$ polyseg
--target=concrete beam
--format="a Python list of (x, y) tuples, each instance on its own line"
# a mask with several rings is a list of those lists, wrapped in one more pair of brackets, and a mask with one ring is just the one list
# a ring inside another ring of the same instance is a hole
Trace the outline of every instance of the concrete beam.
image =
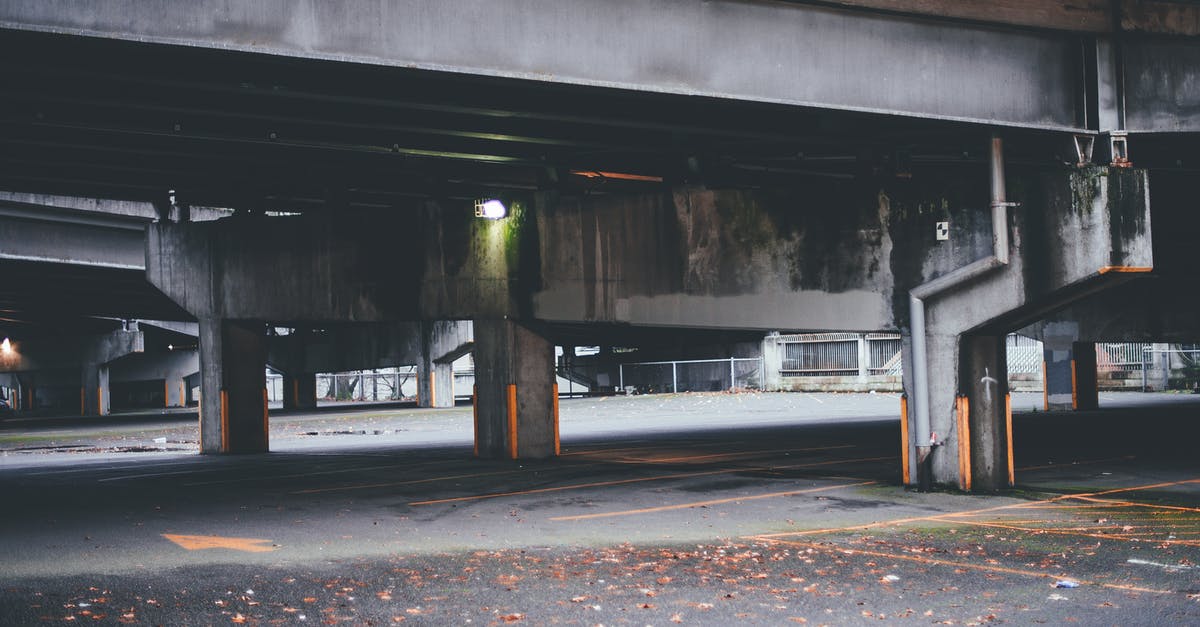
[(144, 335), (136, 326), (126, 329), (118, 329), (104, 335), (76, 337), (67, 336), (51, 339), (38, 339), (12, 342), (12, 352), (0, 356), (0, 372), (22, 372), (59, 369), (76, 369), (85, 364), (104, 364), (127, 355), (144, 351)]
[(590, 0), (415, 0), (398, 5), (389, 2), (340, 0), (299, 4), (285, 0), (205, 0), (194, 2), (103, 0), (81, 6), (60, 0), (13, 0), (0, 5), (0, 28), (27, 30), (420, 69), (434, 71), (871, 112), (1037, 128), (1072, 129), (1078, 126), (1079, 40), (1074, 36), (1040, 30), (1026, 31), (789, 2), (612, 0), (601, 11)]

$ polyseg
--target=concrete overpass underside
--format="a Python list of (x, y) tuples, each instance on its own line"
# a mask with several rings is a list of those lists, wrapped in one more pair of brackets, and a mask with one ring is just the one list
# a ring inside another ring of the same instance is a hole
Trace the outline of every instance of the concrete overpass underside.
[[(1195, 205), (1187, 179), (1200, 169), (1190, 149), (1200, 128), (1198, 12), (1166, 3), (1074, 4), (1010, 0), (995, 12), (948, 3), (882, 3), (629, 2), (597, 12), (595, 3), (542, 1), (287, 4), (240, 1), (139, 5), (113, 0), (69, 9), (57, 2), (10, 2), (0, 9), (0, 75), (12, 94), (0, 103), (0, 188), (147, 202), (159, 212), (145, 232), (145, 276), (172, 304), (151, 295), (129, 304), (132, 315), (199, 320), (203, 450), (211, 454), (267, 450), (263, 366), (289, 358), (307, 381), (311, 359), (267, 336), (271, 326), (317, 329), (342, 325), (417, 325), (410, 337), (430, 370), (456, 321), (474, 321), (478, 454), (490, 457), (549, 457), (557, 453), (553, 342), (605, 335), (635, 337), (667, 328), (738, 334), (777, 330), (900, 330), (906, 338), (905, 480), (993, 490), (1011, 482), (1003, 334), (1058, 315), (1084, 320), (1117, 288), (1172, 292), (1171, 317), (1157, 328), (1189, 324), (1188, 221)], [(66, 304), (30, 287), (12, 292), (13, 310), (40, 312)], [(503, 220), (477, 219), (475, 201), (498, 198), (509, 208)], [(30, 282), (92, 276), (41, 265), (29, 267)], [(233, 218), (192, 221), (192, 207), (233, 207)]]

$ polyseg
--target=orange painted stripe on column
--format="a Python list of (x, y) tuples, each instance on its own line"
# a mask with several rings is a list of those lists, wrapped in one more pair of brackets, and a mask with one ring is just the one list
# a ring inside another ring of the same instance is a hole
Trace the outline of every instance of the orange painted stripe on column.
[(971, 485), (970, 441), (969, 424), (969, 399), (965, 396), (959, 397), (957, 416), (959, 465), (960, 471), (960, 486), (963, 490), (970, 491)]
[(910, 485), (909, 453), (908, 409), (907, 398), (906, 394), (900, 397), (901, 407), (900, 413), (901, 415), (901, 429), (902, 451), (901, 457), (902, 465), (902, 483), (905, 485)]
[(98, 385), (97, 392), (97, 415), (104, 415), (103, 404), (104, 406), (103, 392), (103, 388)]
[(1044, 411), (1049, 411), (1048, 392), (1048, 387), (1047, 362), (1043, 361), (1042, 367), (1043, 391), (1043, 399)]
[(298, 385), (298, 379), (293, 379), (293, 403), (294, 407), (299, 407), (300, 403)]
[(221, 435), (221, 451), (225, 453), (229, 452), (229, 438), (228, 403), (228, 395), (226, 390), (222, 389), (220, 392), (220, 413)]
[(554, 452), (555, 456), (560, 455), (559, 415), (559, 398), (558, 394), (559, 388), (556, 382), (553, 386), (552, 396), (553, 402), (553, 417), (554, 439)]
[(186, 407), (187, 404), (186, 399), (186, 382), (183, 380), (181, 380), (179, 386), (179, 407)]
[(80, 415), (82, 416), (86, 415), (86, 387), (81, 386), (80, 395)]
[(515, 384), (509, 384), (507, 387), (507, 407), (508, 429), (508, 439), (510, 458), (514, 460), (518, 458), (517, 410), (517, 388)]
[(170, 406), (169, 399), (169, 381), (166, 379), (164, 379), (164, 408), (168, 407)]
[(1007, 449), (1008, 475), (1008, 484), (1010, 487), (1015, 486), (1015, 469), (1013, 443), (1012, 420), (1011, 394), (1006, 394), (1005, 401), (1006, 427)]
[(474, 454), (477, 458), (479, 454), (479, 425), (478, 412), (477, 389), (477, 385), (473, 385), (472, 395), (473, 425), (474, 429)]
[(431, 368), (429, 379), (430, 407), (436, 407), (436, 388), (435, 383), (436, 373)]
[(1100, 275), (1111, 273), (1144, 273), (1153, 271), (1153, 267), (1143, 266), (1103, 266), (1098, 271)]
[(1071, 381), (1072, 409), (1077, 411), (1078, 405), (1076, 371), (1076, 362), (1073, 358), (1071, 361)]

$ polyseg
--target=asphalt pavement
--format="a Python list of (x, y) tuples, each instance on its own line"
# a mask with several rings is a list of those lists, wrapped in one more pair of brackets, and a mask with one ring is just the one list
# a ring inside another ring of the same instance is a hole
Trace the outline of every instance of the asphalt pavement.
[(899, 487), (899, 399), (893, 395), (745, 393), (575, 399), (562, 401), (563, 456), (544, 462), (473, 459), (469, 407), (425, 411), (401, 406), (337, 408), (290, 414), (272, 412), (271, 454), (203, 457), (195, 453), (195, 415), (128, 415), (90, 421), (64, 418), (5, 422), (0, 428), (0, 581), (0, 624), (283, 624), (860, 624), (902, 620), (922, 624), (1200, 624), (1200, 471), (1194, 451), (1200, 403), (1191, 395), (1105, 394), (1099, 412), (1035, 413), (1041, 395), (1016, 395), (1017, 489), (998, 494), (920, 493)]

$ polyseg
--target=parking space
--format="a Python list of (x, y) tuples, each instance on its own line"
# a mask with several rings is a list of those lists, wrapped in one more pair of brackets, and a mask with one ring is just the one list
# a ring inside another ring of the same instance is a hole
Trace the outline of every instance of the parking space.
[[(255, 456), (201, 457), (192, 452), (126, 453), (5, 453), (0, 482), (10, 506), (0, 520), (0, 558), (12, 584), (0, 596), (4, 623), (95, 617), (97, 604), (139, 623), (165, 618), (164, 598), (195, 611), (199, 622), (330, 620), (334, 622), (528, 622), (532, 624), (786, 622), (842, 624), (908, 616), (932, 622), (1195, 622), (1200, 611), (1200, 473), (1190, 452), (1197, 403), (1182, 395), (1080, 414), (1019, 413), (1015, 420), (1018, 489), (998, 495), (910, 492), (899, 487), (897, 399), (885, 395), (693, 394), (673, 396), (564, 400), (560, 459), (512, 462), (470, 459), (469, 408), (348, 412), (279, 418), (272, 427), (276, 453)], [(187, 431), (169, 421), (136, 424), (133, 431), (70, 435), (92, 443)]]

